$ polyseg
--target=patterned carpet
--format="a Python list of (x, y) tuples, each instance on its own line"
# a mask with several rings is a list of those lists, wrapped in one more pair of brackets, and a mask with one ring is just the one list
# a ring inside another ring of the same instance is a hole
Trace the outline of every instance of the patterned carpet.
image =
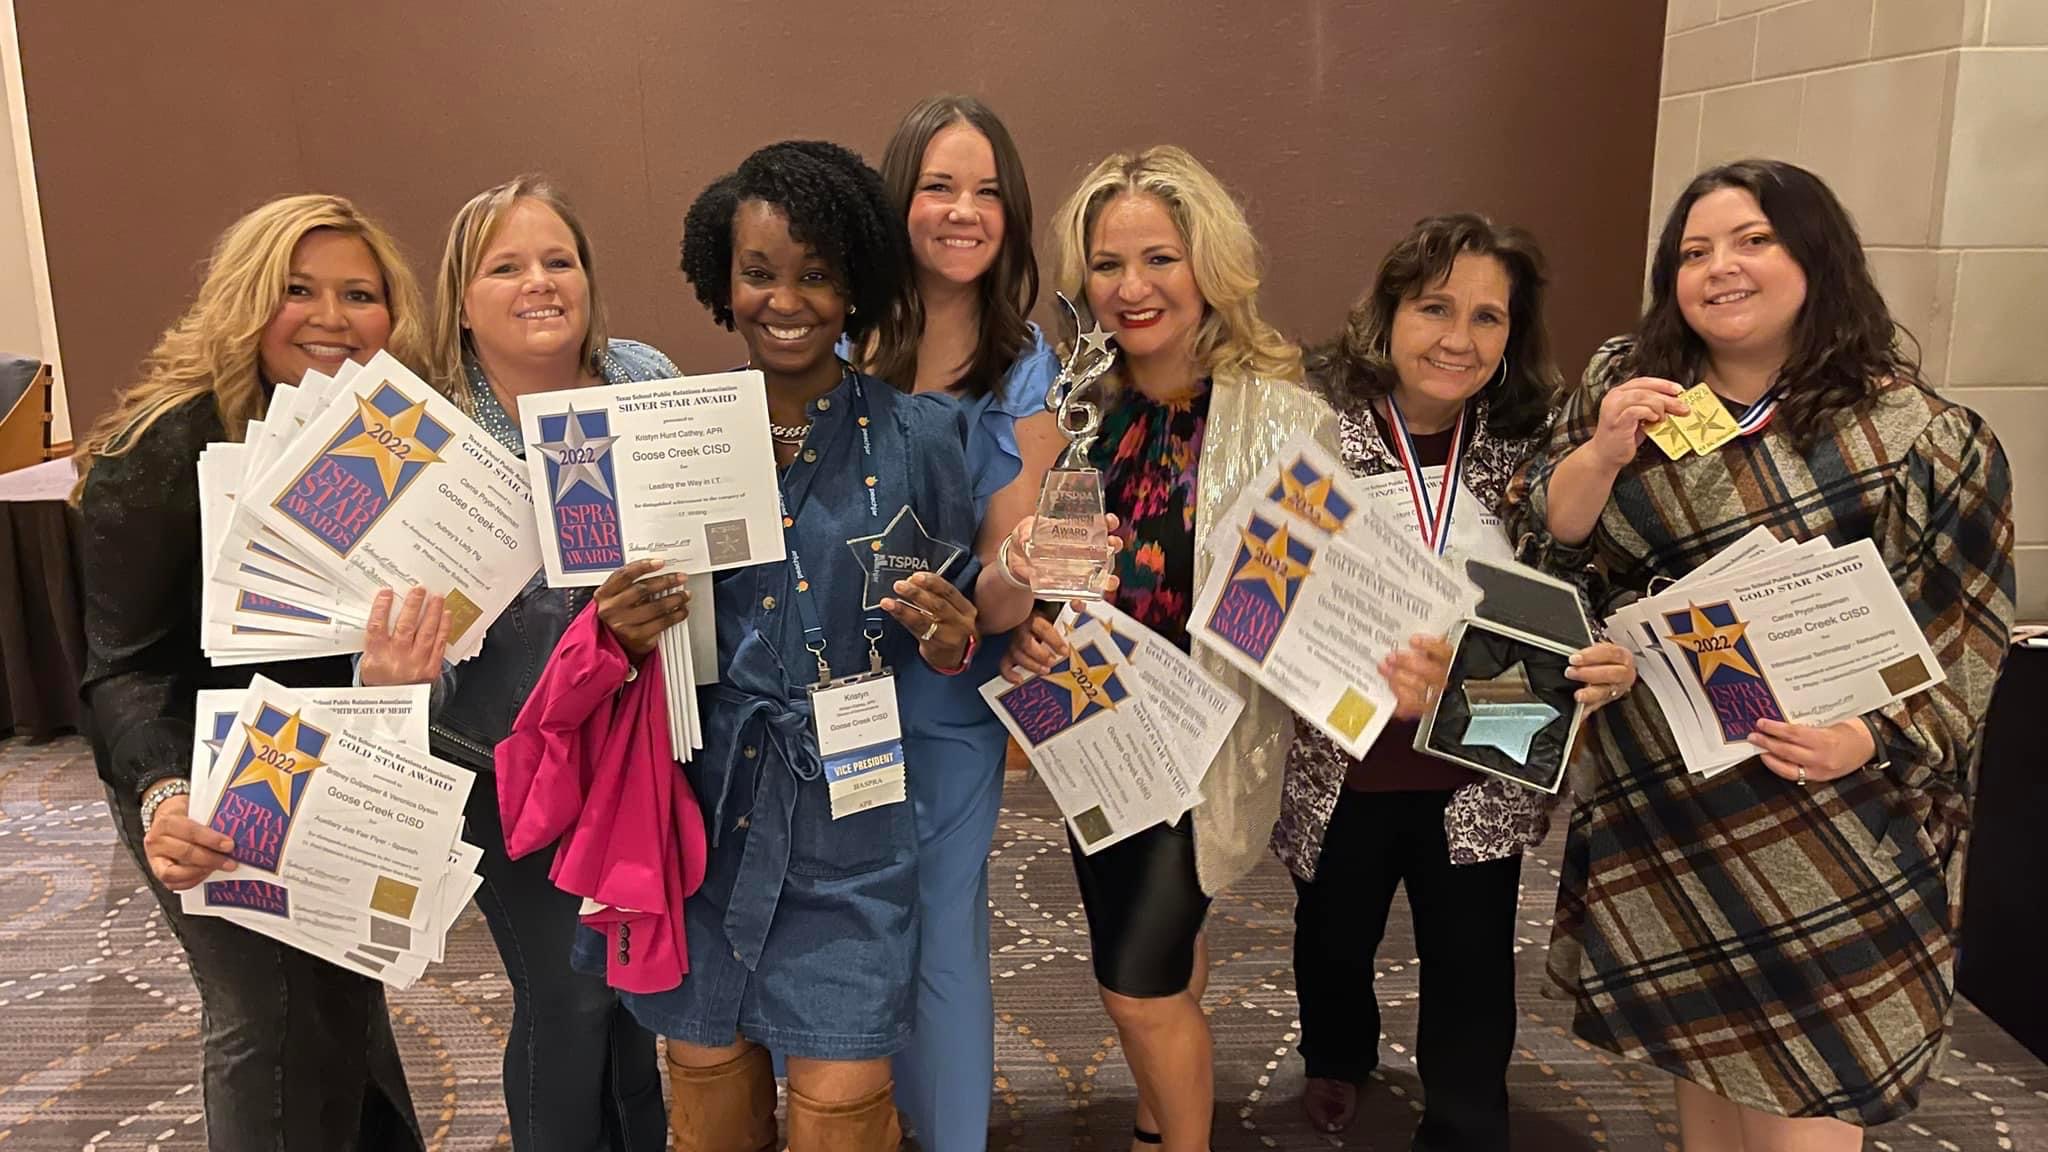
[[(157, 908), (116, 842), (83, 744), (68, 740), (38, 747), (0, 743), (0, 1150), (190, 1150), (204, 1147), (197, 1095), (197, 999)], [(1089, 982), (1085, 933), (1063, 837), (1042, 789), (1015, 782), (991, 864), (1000, 1047), (992, 1149), (1027, 1152), (1063, 1149), (1123, 1152), (1134, 1098), (1126, 1069)], [(1291, 888), (1274, 865), (1215, 905), (1210, 1006), (1218, 1060), (1217, 1149), (1405, 1149), (1419, 1092), (1411, 1057), (1417, 972), (1401, 907), (1377, 971), (1389, 1035), (1383, 1080), (1370, 1090), (1359, 1122), (1343, 1140), (1313, 1135), (1301, 1119), (1289, 948)], [(1573, 1149), (1674, 1148), (1669, 1085), (1659, 1074), (1607, 1058), (1570, 1039), (1560, 1007), (1538, 995), (1556, 844), (1528, 858), (1522, 943), (1523, 1019), (1512, 1078), (1517, 1148), (1525, 1152)], [(451, 938), (449, 961), (393, 1003), (421, 1118), (440, 1150), (484, 1149), (506, 1143), (497, 1078), (510, 997), (484, 926), (472, 911)], [(1951, 1055), (1914, 1118), (1872, 1132), (1868, 1148), (1949, 1152), (2048, 1148), (2048, 1071), (1973, 1009), (1960, 1011)]]

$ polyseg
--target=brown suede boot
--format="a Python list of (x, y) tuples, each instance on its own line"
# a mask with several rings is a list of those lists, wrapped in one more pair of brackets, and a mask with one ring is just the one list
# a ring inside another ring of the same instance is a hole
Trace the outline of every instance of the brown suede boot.
[(789, 1152), (898, 1152), (902, 1137), (893, 1095), (893, 1082), (865, 1097), (843, 1103), (828, 1103), (812, 1100), (792, 1090), (788, 1094)]
[(728, 1062), (696, 1069), (668, 1060), (670, 1147), (677, 1152), (776, 1152), (777, 1142), (775, 1078), (768, 1051), (756, 1046)]

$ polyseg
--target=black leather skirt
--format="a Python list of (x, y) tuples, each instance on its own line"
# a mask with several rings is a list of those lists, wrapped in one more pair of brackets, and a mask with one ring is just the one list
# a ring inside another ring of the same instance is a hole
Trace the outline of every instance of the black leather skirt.
[(1190, 817), (1185, 815), (1177, 825), (1157, 825), (1092, 855), (1085, 855), (1070, 835), (1070, 848), (1089, 925), (1094, 969), (1098, 983), (1108, 991), (1132, 998), (1158, 998), (1179, 994), (1190, 986), (1196, 945), (1210, 902), (1198, 882)]

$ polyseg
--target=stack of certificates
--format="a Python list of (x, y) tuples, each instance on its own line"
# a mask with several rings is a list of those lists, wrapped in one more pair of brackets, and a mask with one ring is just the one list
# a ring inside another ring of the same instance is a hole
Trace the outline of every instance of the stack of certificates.
[(446, 932), (479, 887), (482, 850), (459, 839), (464, 807), (476, 775), (428, 754), (427, 686), (290, 691), (258, 675), (245, 692), (198, 692), (189, 808), (192, 818), (233, 839), (235, 870), (217, 872), (181, 896), (186, 913), (224, 918), (352, 971), (403, 989), (444, 955)]
[(217, 666), (361, 651), (370, 600), (383, 587), (403, 593), (416, 585), (444, 598), (449, 624), (448, 660), (455, 663), (478, 653), (488, 626), (541, 567), (531, 495), (522, 462), (452, 404), (387, 353), (380, 353), (363, 367), (349, 362), (336, 378), (310, 372), (298, 385), (278, 385), (264, 419), (250, 422), (243, 442), (210, 444), (198, 462), (205, 578), (203, 646)]
[(1478, 599), (1477, 590), (1459, 567), (1422, 545), (1417, 531), (1382, 514), (1362, 484), (1310, 437), (1293, 441), (1220, 518), (1206, 543), (1208, 571), (1193, 606), (1189, 631), (1194, 641), (1225, 657), (1356, 758), (1363, 755), (1391, 720), (1397, 696), (1377, 668), (1384, 656), (1406, 648), (1413, 634), (1444, 634)]
[(718, 654), (711, 573), (745, 565), (782, 562), (786, 554), (764, 379), (757, 370), (522, 395), (518, 405), (537, 520), (540, 557), (550, 587), (595, 587), (628, 561), (659, 557), (671, 571), (687, 572), (692, 607), (686, 628), (664, 631), (658, 649), (669, 706), (670, 745), (676, 759), (685, 760), (703, 744), (696, 687), (716, 680)]
[(1244, 706), (1243, 700), (1200, 668), (1185, 652), (1109, 604), (1092, 604), (1078, 614), (1070, 605), (1059, 621), (1070, 651), (1048, 674), (1014, 686), (1001, 678), (982, 685), (981, 693), (1045, 781), (1083, 852), (1092, 854), (1156, 824), (1175, 822), (1202, 799), (1199, 785)]
[(1878, 709), (1943, 682), (1945, 675), (1874, 545), (1868, 538), (1838, 548), (1823, 540), (1784, 543), (1758, 527), (1681, 580), (1620, 610), (1607, 620), (1608, 637), (1633, 649), (1641, 681), (1653, 692), (1690, 772), (1710, 777), (1757, 754), (1747, 738), (1761, 719), (1823, 726)]

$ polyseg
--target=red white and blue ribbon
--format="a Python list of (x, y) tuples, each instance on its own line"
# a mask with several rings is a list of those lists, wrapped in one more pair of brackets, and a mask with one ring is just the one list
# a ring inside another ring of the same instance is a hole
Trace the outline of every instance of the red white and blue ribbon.
[(1736, 421), (1737, 435), (1748, 436), (1762, 430), (1771, 420), (1783, 396), (1784, 388), (1780, 385), (1771, 388)]
[(1408, 429), (1397, 403), (1390, 394), (1387, 405), (1395, 436), (1394, 450), (1404, 469), (1424, 545), (1442, 557), (1449, 546), (1450, 530), (1465, 444), (1464, 430), (1470, 404), (1461, 409), (1452, 431), (1451, 443), (1436, 496), (1432, 499)]

